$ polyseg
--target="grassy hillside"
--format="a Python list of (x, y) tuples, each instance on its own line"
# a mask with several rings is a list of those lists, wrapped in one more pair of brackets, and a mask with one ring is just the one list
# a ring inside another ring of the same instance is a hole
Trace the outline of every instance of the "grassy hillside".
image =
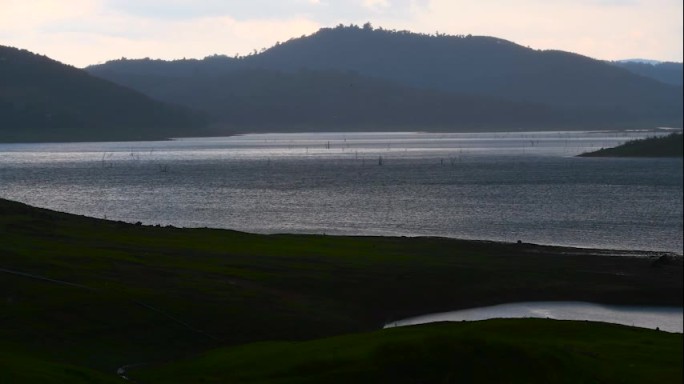
[(106, 384), (121, 383), (121, 380), (110, 373), (99, 372), (95, 370), (70, 364), (62, 363), (39, 357), (41, 353), (23, 353), (16, 346), (4, 344), (0, 342), (0, 383), (16, 383), (65, 384), (63, 383), (76, 384), (101, 383)]
[(636, 253), (644, 257), (609, 256), (612, 252), (433, 238), (395, 238), (276, 235), (255, 235), (223, 230), (149, 227), (63, 214), (0, 199), (0, 350), (29, 362), (12, 364), (19, 370), (34, 359), (49, 370), (72, 366), (112, 374), (120, 365), (176, 359), (217, 347), (271, 340), (304, 340), (378, 329), (388, 321), (431, 312), (525, 300), (578, 300), (625, 304), (682, 305), (682, 257), (667, 257), (656, 262), (660, 254)]
[(584, 157), (683, 157), (684, 153), (684, 142), (682, 133), (673, 133), (667, 136), (657, 137), (653, 137), (642, 139), (632, 140), (616, 147), (601, 149), (597, 151), (586, 153), (578, 155)]
[(142, 366), (131, 371), (130, 376), (145, 383), (404, 383), (642, 383), (648, 382), (679, 383), (682, 378), (682, 335), (605, 324), (532, 319), (510, 319), (460, 323), (446, 323), (393, 329), (298, 343), (270, 342), (213, 350), (183, 361), (169, 364)]

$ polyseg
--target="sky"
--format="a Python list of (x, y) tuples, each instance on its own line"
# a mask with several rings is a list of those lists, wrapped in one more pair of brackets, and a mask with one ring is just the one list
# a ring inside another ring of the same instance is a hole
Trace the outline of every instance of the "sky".
[(683, 41), (682, 0), (90, 0), (0, 0), (0, 44), (29, 50), (77, 67), (81, 67), (120, 58), (159, 58), (163, 59), (202, 58), (213, 54), (244, 55), (292, 38), (313, 33), (320, 28), (369, 22), (375, 27), (426, 33), (466, 34), (494, 36), (537, 49), (557, 49), (574, 52), (602, 60), (632, 59), (636, 58), (681, 62)]

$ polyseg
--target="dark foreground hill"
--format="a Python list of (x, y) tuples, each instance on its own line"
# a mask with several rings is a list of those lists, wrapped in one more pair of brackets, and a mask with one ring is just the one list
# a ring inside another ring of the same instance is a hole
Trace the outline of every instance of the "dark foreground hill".
[(79, 141), (161, 139), (181, 135), (197, 135), (205, 123), (203, 117), (184, 108), (172, 106), (153, 100), (138, 92), (90, 75), (86, 72), (25, 50), (0, 46), (0, 141)]
[[(0, 382), (105, 382), (119, 367), (146, 363), (143, 382), (269, 382), (260, 374), (275, 373), (269, 380), (291, 378), (291, 382), (327, 382), (339, 372), (351, 374), (349, 382), (373, 381), (377, 374), (390, 374), (403, 367), (411, 372), (410, 382), (439, 382), (454, 369), (487, 379), (491, 366), (512, 368), (510, 382), (550, 382), (554, 372), (577, 373), (569, 382), (604, 382), (614, 374), (637, 382), (649, 373), (660, 382), (681, 380), (681, 334), (590, 324), (568, 325), (550, 320), (495, 322), (490, 326), (459, 324), (443, 329), (454, 337), (445, 338), (437, 328), (430, 328), (355, 336), (349, 333), (376, 331), (386, 322), (420, 314), (518, 301), (547, 300), (572, 300), (639, 305), (682, 305), (682, 256), (642, 252), (592, 250), (434, 238), (339, 237), (306, 235), (257, 235), (221, 230), (142, 226), (58, 213), (0, 199)], [(533, 378), (522, 366), (557, 364)], [(305, 344), (254, 342), (309, 340), (337, 335), (341, 338)], [(196, 355), (198, 360), (179, 363), (176, 378), (170, 363)], [(471, 362), (486, 362), (486, 366), (472, 367)], [(202, 356), (197, 355), (215, 348), (223, 348)]]
[(587, 157), (684, 157), (684, 142), (682, 133), (673, 133), (669, 135), (661, 137), (654, 137), (643, 139), (629, 141), (617, 147), (601, 149), (597, 151), (585, 153), (578, 156)]
[[(170, 62), (155, 60), (118, 60), (87, 68), (93, 74), (127, 85), (156, 97), (163, 97), (167, 89), (178, 96), (190, 88), (194, 97), (178, 97), (173, 100), (188, 106), (197, 94), (213, 94), (213, 102), (222, 101), (229, 92), (239, 92), (244, 89), (225, 79), (243, 70), (268, 70), (293, 75), (287, 84), (279, 84), (280, 103), (284, 108), (308, 102), (306, 92), (314, 86), (314, 93), (332, 92), (326, 83), (307, 83), (302, 71), (330, 74), (325, 76), (336, 77), (339, 73), (356, 75), (361, 83), (371, 83), (379, 78), (394, 85), (375, 97), (391, 99), (401, 92), (411, 101), (415, 89), (426, 90), (463, 96), (479, 95), (474, 102), (482, 102), (491, 98), (561, 110), (545, 123), (548, 128), (566, 128), (569, 120), (578, 128), (596, 125), (614, 128), (629, 126), (682, 126), (682, 88), (638, 75), (609, 63), (567, 52), (533, 50), (502, 39), (478, 36), (437, 36), (379, 29), (340, 26), (335, 28), (324, 28), (313, 34), (278, 44), (260, 53), (238, 58), (214, 56), (201, 60), (185, 60)], [(529, 121), (529, 114), (523, 113), (524, 119), (509, 115), (506, 121), (520, 125), (540, 119), (537, 115)], [(354, 102), (353, 95), (340, 96), (338, 110), (342, 113)], [(459, 120), (442, 119), (441, 124), (456, 130), (466, 128)], [(506, 116), (485, 102), (478, 107), (490, 115)], [(252, 71), (251, 79), (257, 87), (269, 81), (269, 75), (257, 78)], [(432, 112), (428, 109), (423, 112), (419, 105), (411, 109), (418, 116), (427, 117)], [(446, 97), (439, 102), (457, 109), (464, 107)], [(208, 85), (208, 78), (216, 80), (218, 84)], [(358, 124), (374, 123), (360, 118)], [(400, 103), (391, 108), (404, 109)], [(194, 79), (206, 85), (193, 84)]]
[(682, 360), (681, 336), (605, 324), (532, 319), (500, 319), (477, 322), (423, 325), (298, 343), (273, 342), (213, 350), (199, 356), (159, 366), (143, 366), (133, 370), (130, 376), (146, 383), (188, 383), (197, 381), (207, 383), (369, 383), (390, 383), (401, 384), (424, 383), (575, 383), (590, 382), (613, 383), (640, 383), (656, 381), (660, 383), (678, 383), (682, 376)]

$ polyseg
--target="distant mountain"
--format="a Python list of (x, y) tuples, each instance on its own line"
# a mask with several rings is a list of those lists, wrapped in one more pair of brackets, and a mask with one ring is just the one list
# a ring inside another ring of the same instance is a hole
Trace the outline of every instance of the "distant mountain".
[(673, 133), (669, 135), (661, 137), (653, 137), (642, 139), (629, 141), (619, 146), (611, 148), (603, 148), (597, 151), (590, 152), (578, 155), (582, 157), (684, 157), (684, 143), (682, 133)]
[[(551, 113), (544, 112), (549, 128), (567, 128), (568, 122), (582, 129), (586, 124), (605, 127), (640, 126), (682, 126), (682, 88), (639, 76), (615, 65), (567, 52), (534, 50), (494, 37), (428, 35), (379, 29), (339, 26), (335, 28), (324, 28), (309, 36), (293, 39), (256, 54), (239, 58), (215, 56), (204, 59), (167, 62), (156, 60), (118, 60), (86, 68), (90, 73), (135, 88), (151, 96), (195, 106), (198, 99), (181, 97), (185, 86), (196, 98), (206, 93), (193, 79), (205, 84), (208, 93), (223, 94), (213, 100), (224, 98), (232, 103), (227, 95), (241, 88), (225, 78), (247, 70), (277, 71), (291, 77), (279, 91), (283, 103), (306, 101), (305, 87), (323, 87), (322, 83), (307, 83), (303, 72), (336, 74), (343, 73), (358, 76), (360, 87), (366, 81), (378, 92), (374, 97), (397, 96), (379, 93), (377, 81), (382, 80), (393, 92), (405, 93), (407, 100), (413, 99), (418, 91), (445, 96), (443, 104), (458, 110), (457, 101), (476, 95), (482, 103), (493, 99), (534, 106)], [(511, 116), (509, 122), (523, 125), (530, 121)], [(484, 114), (497, 114), (501, 111), (483, 106)], [(250, 78), (257, 83), (267, 81), (268, 75), (260, 80), (252, 72)], [(339, 103), (339, 115), (345, 112), (346, 103)], [(541, 118), (523, 114), (537, 122)], [(178, 95), (174, 100), (167, 92)], [(445, 126), (454, 123), (444, 119)], [(394, 109), (406, 107), (398, 103)], [(456, 94), (459, 98), (447, 101)]]
[(662, 63), (662, 61), (656, 60), (647, 59), (639, 58), (631, 58), (633, 59), (628, 59), (618, 60), (615, 62), (620, 63), (629, 63), (633, 62), (636, 63), (649, 64), (653, 65)]
[(200, 75), (220, 75), (228, 73), (241, 68), (245, 68), (244, 59), (237, 58), (233, 58), (223, 55), (212, 55), (201, 60), (195, 59), (183, 59), (167, 61), (165, 60), (145, 58), (143, 59), (129, 59), (123, 58), (109, 61), (103, 64), (92, 65), (85, 68), (86, 71), (97, 76), (106, 77), (113, 74), (120, 74), (141, 75), (145, 76), (153, 74), (156, 76), (171, 77), (190, 77)]
[[(322, 29), (313, 35), (278, 45), (245, 60), (250, 66), (282, 70), (317, 69), (352, 70), (364, 75), (378, 77), (414, 86), (454, 92), (483, 94), (519, 101), (539, 102), (567, 106), (591, 106), (610, 107), (629, 104), (636, 105), (655, 98), (662, 102), (677, 94), (677, 90), (617, 69), (601, 61), (563, 51), (536, 51), (499, 38), (476, 36), (435, 36), (366, 28), (339, 27), (332, 29)], [(643, 97), (641, 93), (648, 93), (650, 98)]]
[(10, 47), (0, 46), (0, 141), (77, 141), (162, 139), (179, 135), (198, 135), (205, 123), (205, 119), (198, 114), (183, 107), (170, 106), (152, 99), (138, 92), (90, 75), (86, 72), (30, 52)]
[(684, 68), (682, 63), (669, 62), (645, 61), (624, 60), (611, 63), (617, 66), (639, 75), (654, 79), (663, 83), (679, 86), (682, 86), (683, 82), (683, 74)]
[(223, 75), (212, 76), (200, 74), (189, 77), (181, 77), (146, 75), (111, 75), (110, 79), (126, 86), (133, 86), (152, 97), (169, 102), (181, 104), (207, 113), (222, 124), (228, 132), (290, 131), (391, 130), (429, 129), (435, 131), (471, 130), (514, 130), (546, 127), (550, 124), (574, 126), (580, 118), (563, 110), (540, 104), (515, 102), (483, 96), (466, 95), (416, 88), (348, 72), (302, 70), (292, 73), (260, 69), (238, 69)]

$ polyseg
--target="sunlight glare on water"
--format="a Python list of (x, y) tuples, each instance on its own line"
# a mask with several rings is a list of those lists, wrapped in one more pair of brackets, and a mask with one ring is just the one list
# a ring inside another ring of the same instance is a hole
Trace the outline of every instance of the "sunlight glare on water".
[(384, 328), (448, 321), (476, 321), (497, 318), (546, 318), (560, 320), (584, 320), (619, 324), (660, 330), (679, 333), (683, 333), (683, 313), (681, 307), (649, 307), (605, 305), (582, 302), (525, 302), (521, 303), (512, 303), (486, 307), (468, 309), (457, 311), (426, 315), (398, 321), (387, 324)]
[(520, 132), (476, 134), (419, 133), (351, 133), (246, 135), (223, 138), (198, 138), (151, 142), (35, 144), (0, 144), (0, 197), (67, 212), (117, 220), (184, 227), (214, 227), (261, 233), (320, 233), (333, 234), (431, 236), (530, 242), (591, 247), (670, 251), (682, 253), (682, 159), (606, 159), (573, 157), (584, 151), (617, 145), (630, 139), (648, 136), (653, 132)]

